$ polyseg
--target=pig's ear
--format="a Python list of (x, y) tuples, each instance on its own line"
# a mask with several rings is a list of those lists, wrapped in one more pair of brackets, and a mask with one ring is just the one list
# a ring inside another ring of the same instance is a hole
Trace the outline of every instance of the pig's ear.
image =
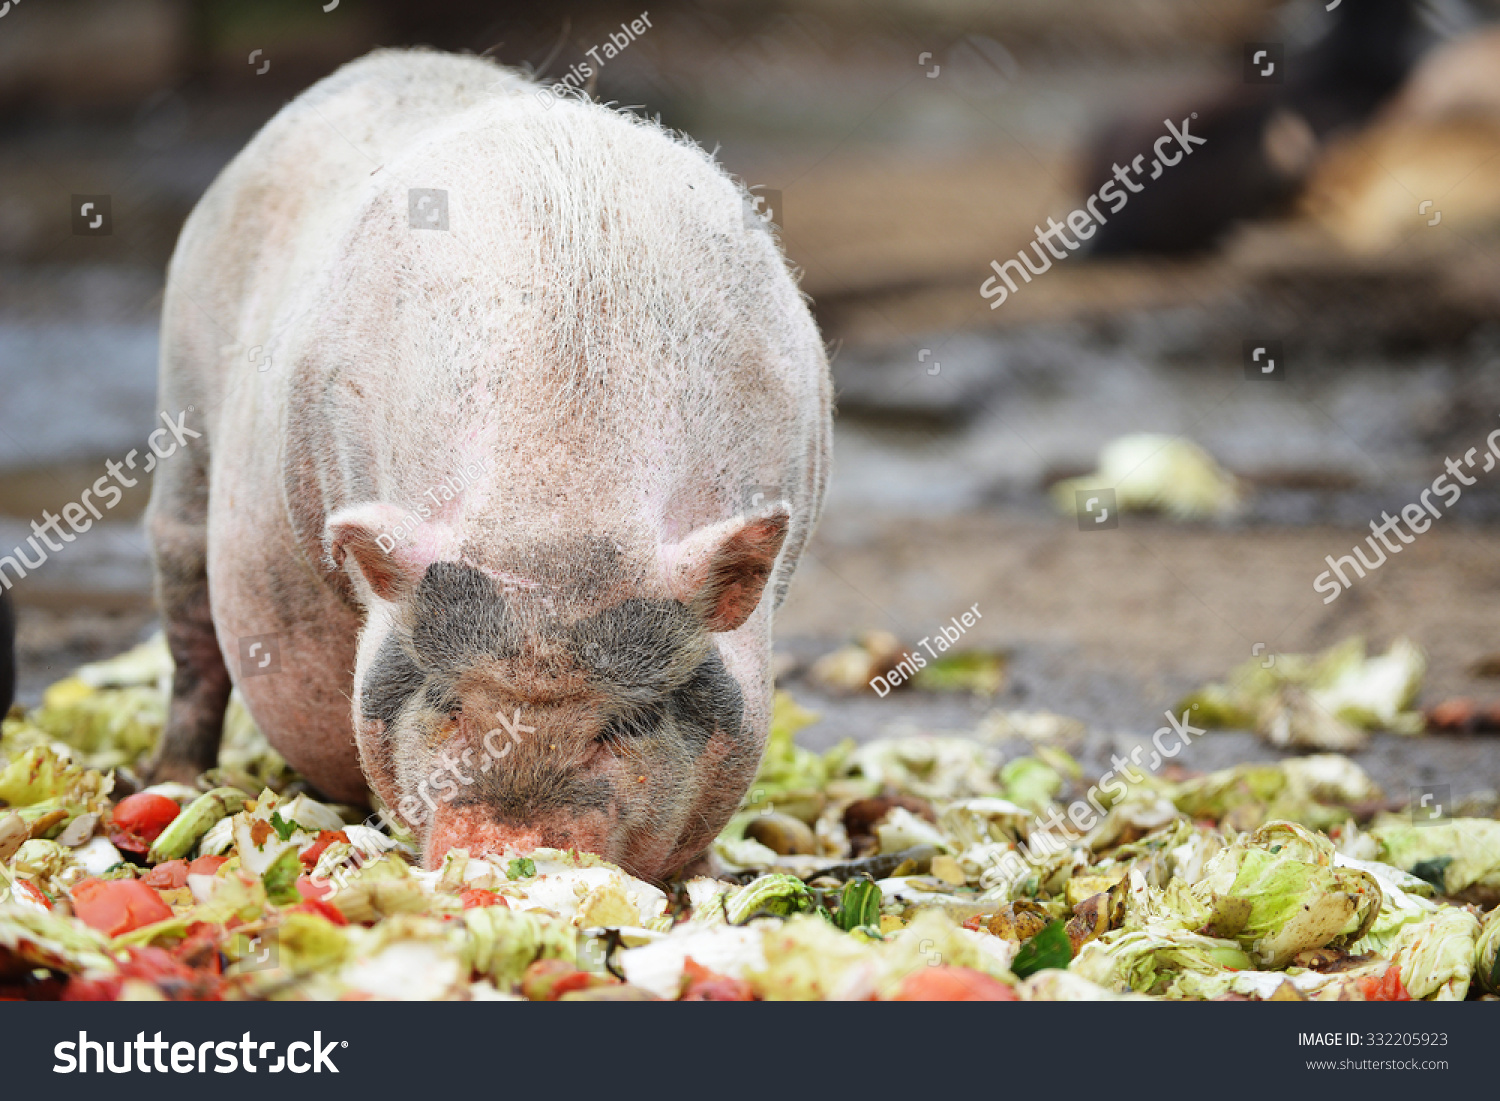
[(384, 600), (395, 602), (414, 592), (429, 565), (441, 555), (439, 525), (420, 523), (406, 510), (388, 503), (368, 503), (343, 508), (328, 518), (324, 539), (329, 561), (337, 570), (351, 557), (375, 594)]
[(790, 517), (786, 504), (779, 504), (764, 512), (750, 517), (740, 516), (697, 530), (669, 551), (669, 582), (674, 597), (697, 611), (710, 632), (727, 632), (739, 628), (756, 609), (786, 536)]

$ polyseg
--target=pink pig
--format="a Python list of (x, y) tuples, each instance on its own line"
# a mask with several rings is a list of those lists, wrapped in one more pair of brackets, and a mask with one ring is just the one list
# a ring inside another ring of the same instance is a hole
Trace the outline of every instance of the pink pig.
[(176, 679), (154, 777), (186, 779), (215, 764), (224, 710), (233, 685), (272, 744), (328, 798), (359, 803), (371, 787), (420, 837), (430, 867), (452, 846), (495, 853), (544, 846), (594, 851), (644, 877), (665, 878), (701, 853), (733, 813), (753, 778), (769, 728), (772, 619), (821, 508), (829, 461), (832, 395), (821, 338), (776, 242), (739, 187), (701, 150), (648, 122), (586, 102), (544, 96), (523, 77), (479, 58), (385, 50), (344, 67), (285, 107), (226, 168), (188, 219), (169, 269), (162, 330), (161, 403), (204, 434), (156, 476), (148, 523)]

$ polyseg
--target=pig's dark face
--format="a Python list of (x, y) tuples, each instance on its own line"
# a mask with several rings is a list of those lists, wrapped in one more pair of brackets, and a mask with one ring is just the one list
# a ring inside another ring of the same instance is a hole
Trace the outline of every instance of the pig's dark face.
[(565, 591), (542, 584), (509, 585), (466, 563), (439, 562), (428, 565), (412, 592), (384, 622), (384, 634), (363, 641), (354, 697), (361, 755), (368, 776), (381, 797), (423, 840), (426, 864), (436, 867), (450, 848), (496, 853), (542, 846), (593, 851), (643, 877), (662, 879), (703, 850), (733, 813), (754, 775), (766, 734), (768, 682), (751, 670), (732, 675), (699, 607), (669, 597), (645, 598), (626, 593)]

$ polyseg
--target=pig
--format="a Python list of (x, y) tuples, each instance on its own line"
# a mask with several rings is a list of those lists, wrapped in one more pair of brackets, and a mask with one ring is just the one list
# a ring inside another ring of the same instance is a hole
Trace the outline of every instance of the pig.
[(348, 65), (285, 106), (225, 169), (188, 218), (170, 263), (163, 307), (160, 404), (202, 435), (156, 477), (147, 519), (160, 605), (177, 674), (152, 778), (190, 779), (215, 763), (225, 705), (234, 686), (270, 743), (327, 798), (359, 804), (371, 789), (418, 839), (429, 868), (456, 846), (477, 853), (525, 852), (540, 846), (594, 852), (640, 876), (660, 881), (699, 857), (738, 806), (755, 774), (771, 721), (771, 623), (822, 507), (830, 457), (831, 392), (825, 346), (773, 233), (734, 181), (701, 149), (651, 122), (574, 97), (553, 95), (491, 61), (427, 51), (380, 51)]

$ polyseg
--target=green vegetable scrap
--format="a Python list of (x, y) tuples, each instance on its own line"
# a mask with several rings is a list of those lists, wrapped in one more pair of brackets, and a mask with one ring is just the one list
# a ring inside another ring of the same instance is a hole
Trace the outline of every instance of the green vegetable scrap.
[(1084, 945), (1071, 967), (1072, 971), (1112, 991), (1133, 991), (1144, 994), (1178, 996), (1195, 989), (1191, 983), (1184, 987), (1176, 985), (1186, 976), (1227, 977), (1226, 973), (1255, 969), (1252, 960), (1234, 941), (1181, 930), (1139, 931), (1119, 930)]
[(1382, 896), (1378, 880), (1368, 872), (1355, 868), (1331, 866), (1333, 847), (1328, 840), (1289, 823), (1270, 823), (1244, 841), (1232, 844), (1210, 860), (1201, 879), (1190, 888), (1192, 895), (1211, 911), (1207, 925), (1220, 935), (1237, 940), (1263, 968), (1280, 968), (1304, 950), (1360, 940), (1371, 928), (1379, 914)]
[(1072, 958), (1072, 949), (1065, 922), (1053, 921), (1021, 945), (1012, 965), (1013, 972), (1023, 979), (1048, 968), (1066, 968)]
[(1354, 762), (1338, 754), (1320, 754), (1268, 764), (1241, 765), (1165, 787), (1176, 808), (1192, 818), (1223, 822), (1248, 831), (1272, 819), (1284, 819), (1326, 830), (1349, 820), (1355, 808), (1379, 803), (1382, 792)]
[(298, 850), (289, 848), (280, 854), (263, 873), (261, 878), (269, 901), (278, 905), (287, 905), (297, 902), (300, 897), (295, 883), (301, 871)]
[(1475, 966), (1476, 946), (1480, 923), (1473, 913), (1462, 908), (1442, 907), (1421, 921), (1405, 925), (1399, 930), (1388, 954), (1400, 969), (1402, 984), (1413, 999), (1450, 1000), (1462, 1001), (1466, 997)]
[(1057, 508), (1071, 516), (1077, 509), (1075, 493), (1080, 490), (1113, 489), (1118, 509), (1128, 511), (1160, 511), (1178, 519), (1210, 519), (1233, 515), (1241, 504), (1242, 492), (1239, 482), (1197, 444), (1185, 438), (1151, 434), (1136, 434), (1115, 439), (1101, 450), (1097, 473), (1057, 482), (1050, 490)]
[(928, 660), (926, 667), (920, 669), (912, 680), (913, 688), (929, 691), (966, 691), (981, 697), (994, 697), (1005, 685), (1007, 658), (1001, 654), (983, 651), (968, 651)]
[[(1389, 815), (1381, 792), (1347, 757), (1327, 754), (1170, 780), (1157, 777), (1099, 792), (1088, 829), (1046, 830), (1087, 799), (1092, 778), (1050, 741), (1082, 739), (1083, 725), (1060, 716), (991, 713), (979, 734), (910, 735), (816, 753), (796, 743), (796, 731), (817, 718), (778, 692), (769, 749), (749, 798), (711, 850), (733, 876), (647, 884), (593, 854), (547, 849), (484, 855), (454, 848), (435, 871), (420, 866), (411, 839), (358, 823), (359, 813), (313, 800), (243, 732), (251, 753), (187, 785), (161, 785), (144, 794), (161, 831), (145, 842), (116, 829), (113, 768), (134, 768), (150, 751), (161, 716), (138, 726), (168, 673), (152, 646), (59, 682), (40, 711), (5, 723), (0, 751), (0, 997), (312, 999), (765, 999), (980, 997), (996, 1000), (1211, 999), (1459, 999), (1500, 992), (1500, 821), (1479, 817), (1430, 821), (1419, 810)], [(1403, 661), (1324, 681), (1352, 701)], [(1393, 715), (1390, 692), (1369, 714)], [(1298, 692), (1322, 675), (1302, 670)], [(1014, 755), (1015, 735), (1035, 752)]]
[(1488, 908), (1500, 905), (1500, 820), (1467, 818), (1424, 821), (1416, 814), (1400, 815), (1382, 815), (1370, 826), (1369, 837), (1376, 843), (1379, 860), (1432, 883), (1444, 895)]
[(880, 888), (870, 879), (855, 879), (845, 884), (836, 916), (836, 924), (847, 933), (862, 927), (879, 930), (882, 895)]
[(517, 912), (499, 907), (465, 910), (458, 936), (460, 958), (477, 974), (487, 978), (502, 989), (519, 982), (527, 967), (537, 959), (559, 959), (571, 962), (576, 958), (577, 931), (569, 925), (540, 914)]
[(1500, 907), (1496, 907), (1486, 917), (1475, 942), (1474, 980), (1483, 991), (1500, 996)]
[(797, 704), (789, 693), (777, 692), (774, 699), (771, 726), (759, 773), (745, 801), (745, 809), (771, 805), (779, 806), (817, 796), (834, 775), (853, 743), (848, 741), (826, 754), (818, 754), (798, 745), (795, 740), (797, 732), (818, 720), (818, 714)]
[[(149, 860), (159, 863), (186, 856), (204, 837), (214, 825), (242, 808), (246, 800), (243, 792), (235, 788), (215, 788), (196, 799), (178, 814), (153, 843), (148, 855)], [(273, 828), (277, 819), (273, 813)]]
[(936, 643), (923, 639), (924, 645), (907, 645), (887, 631), (871, 631), (860, 636), (857, 640), (819, 658), (808, 672), (812, 682), (835, 693), (873, 692), (884, 697), (894, 688), (910, 686), (920, 690), (938, 692), (970, 692), (979, 697), (992, 697), (1004, 686), (1008, 660), (1005, 654), (975, 650), (947, 653), (950, 643), (935, 635)]
[(768, 874), (757, 878), (734, 894), (726, 903), (726, 917), (729, 923), (738, 924), (763, 913), (784, 917), (807, 909), (811, 905), (812, 895), (805, 883), (795, 876), (783, 874)]
[(1282, 654), (1251, 658), (1231, 672), (1227, 683), (1207, 685), (1178, 704), (1177, 709), (1196, 708), (1197, 722), (1206, 726), (1254, 729), (1275, 746), (1349, 751), (1363, 747), (1369, 730), (1386, 730), (1401, 734), (1421, 734), (1426, 722), (1420, 712), (1412, 709), (1426, 669), (1426, 659), (1414, 642), (1397, 638), (1383, 656), (1367, 657), (1364, 640), (1355, 636), (1318, 655)]
[(282, 819), (279, 812), (273, 812), (269, 820), (270, 824), (275, 831), (279, 839), (284, 842), (290, 840), (292, 835), (300, 828), (296, 821), (288, 822)]

